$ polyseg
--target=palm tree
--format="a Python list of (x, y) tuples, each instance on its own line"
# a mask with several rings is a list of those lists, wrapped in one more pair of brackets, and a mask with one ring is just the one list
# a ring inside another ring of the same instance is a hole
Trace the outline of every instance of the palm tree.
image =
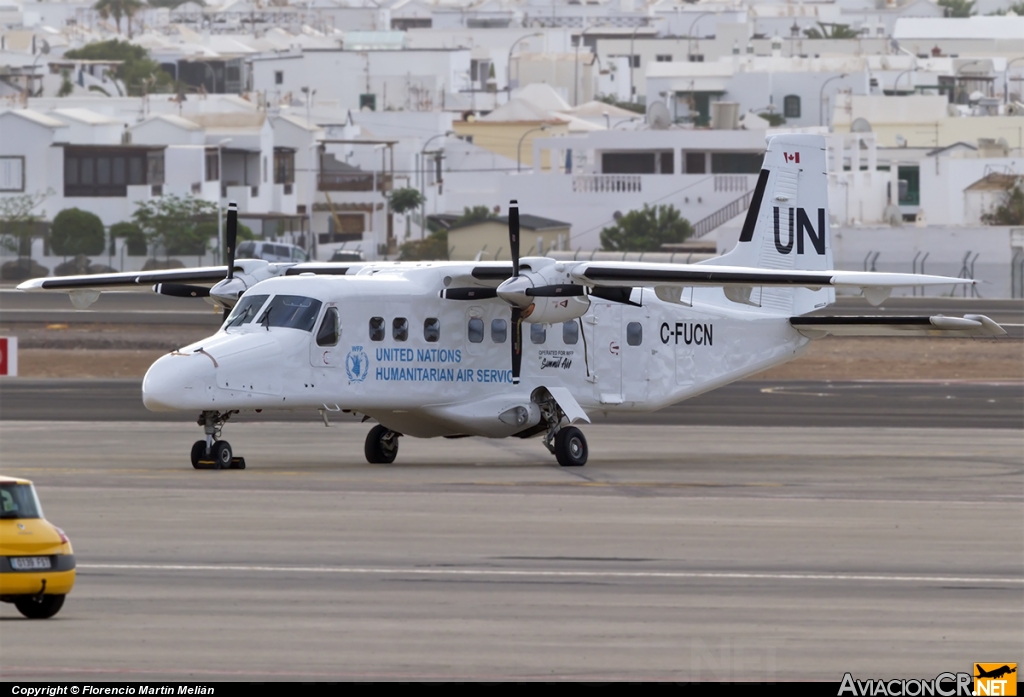
[(117, 26), (118, 34), (121, 34), (121, 17), (128, 17), (129, 38), (131, 38), (131, 20), (136, 12), (144, 6), (141, 0), (98, 0), (93, 7), (99, 12), (102, 18), (108, 19), (113, 15)]

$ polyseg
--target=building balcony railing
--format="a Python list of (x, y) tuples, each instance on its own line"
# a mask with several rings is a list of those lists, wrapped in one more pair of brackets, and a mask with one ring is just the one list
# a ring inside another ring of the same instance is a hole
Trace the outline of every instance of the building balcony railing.
[(574, 193), (638, 193), (642, 191), (642, 175), (628, 174), (601, 174), (597, 175), (577, 175), (572, 178), (572, 189)]
[(392, 178), (390, 174), (379, 174), (360, 172), (356, 173), (350, 172), (320, 172), (318, 176), (318, 191), (345, 191), (349, 192), (376, 191), (382, 192), (391, 191), (392, 187)]
[(745, 192), (749, 189), (751, 175), (714, 175), (714, 192)]

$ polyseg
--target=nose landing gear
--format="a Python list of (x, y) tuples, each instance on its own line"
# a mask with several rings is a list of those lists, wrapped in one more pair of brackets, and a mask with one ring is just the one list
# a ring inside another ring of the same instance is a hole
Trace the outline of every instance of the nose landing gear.
[(191, 461), (194, 469), (245, 469), (245, 459), (241, 457), (235, 457), (230, 444), (220, 438), (223, 426), (232, 415), (239, 412), (231, 411), (223, 413), (212, 411), (203, 411), (199, 417), (196, 424), (204, 427), (206, 439), (197, 441), (193, 444), (191, 452)]
[(395, 461), (398, 450), (398, 439), (401, 434), (393, 431), (382, 425), (376, 425), (369, 433), (365, 442), (364, 453), (368, 462), (372, 464), (389, 464)]

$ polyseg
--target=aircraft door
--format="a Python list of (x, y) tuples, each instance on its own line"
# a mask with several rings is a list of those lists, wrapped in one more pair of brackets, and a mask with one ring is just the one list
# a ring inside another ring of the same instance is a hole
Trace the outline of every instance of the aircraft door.
[(622, 379), (623, 397), (626, 402), (641, 403), (648, 399), (650, 360), (650, 341), (654, 336), (646, 336), (650, 324), (646, 309), (637, 312), (630, 308), (624, 310), (624, 319), (625, 341), (622, 350)]
[(605, 404), (618, 404), (623, 402), (623, 355), (624, 343), (622, 320), (622, 305), (596, 302), (591, 305), (594, 316), (594, 371), (596, 375), (595, 395), (599, 402)]
[(344, 366), (345, 357), (340, 348), (340, 340), (342, 329), (338, 308), (333, 304), (329, 304), (316, 327), (316, 331), (311, 341), (310, 350), (310, 362), (314, 367), (327, 368), (338, 368)]

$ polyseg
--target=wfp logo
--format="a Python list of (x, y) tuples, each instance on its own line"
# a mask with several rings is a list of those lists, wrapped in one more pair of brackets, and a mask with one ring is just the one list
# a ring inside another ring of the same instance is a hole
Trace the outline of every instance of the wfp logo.
[(365, 380), (369, 372), (369, 363), (367, 354), (363, 350), (363, 346), (353, 346), (346, 358), (346, 370), (347, 376), (350, 382), (361, 382)]
[(980, 697), (997, 696), (1015, 696), (1017, 692), (1017, 682), (1016, 677), (1017, 663), (1002, 664), (998, 663), (974, 663), (974, 686), (973, 695)]

